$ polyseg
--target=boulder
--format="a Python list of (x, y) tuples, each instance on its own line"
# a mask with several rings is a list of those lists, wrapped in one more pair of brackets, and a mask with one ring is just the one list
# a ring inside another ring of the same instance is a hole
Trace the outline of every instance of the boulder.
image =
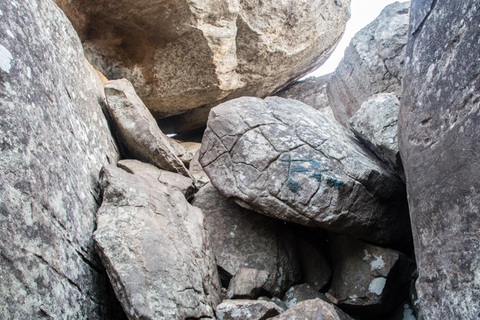
[[(139, 95), (157, 119), (183, 113), (197, 107), (215, 104), (219, 101), (245, 95), (256, 96), (266, 96), (282, 88), (285, 84), (301, 77), (325, 61), (340, 39), (349, 16), (349, 0), (278, 1), (270, 0), (241, 1), (223, 0), (210, 1), (192, 0), (161, 1), (143, 0), (134, 2), (123, 0), (114, 2), (105, 0), (56, 0), (57, 4), (66, 12), (83, 41), (88, 58), (97, 69), (110, 79), (126, 78), (132, 82)], [(206, 125), (209, 107), (202, 109), (188, 122), (178, 125), (176, 132), (187, 129), (181, 125), (192, 127)]]
[(103, 203), (97, 213), (97, 229), (94, 234), (96, 247), (113, 285), (114, 290), (124, 309), (130, 319), (179, 319), (209, 317), (214, 317), (214, 309), (220, 301), (220, 284), (214, 257), (208, 242), (201, 210), (190, 205), (181, 192), (169, 188), (156, 180), (158, 173), (147, 179), (149, 171), (133, 174), (113, 166), (105, 166), (101, 173), (100, 182), (103, 193)]
[(140, 177), (146, 180), (151, 180), (150, 184), (154, 185), (159, 182), (171, 189), (179, 191), (188, 199), (190, 199), (194, 196), (196, 189), (192, 179), (172, 172), (159, 169), (153, 165), (135, 160), (130, 160), (127, 159), (118, 161), (117, 166), (122, 169), (130, 173)]
[(0, 319), (86, 319), (97, 320), (109, 318), (123, 319), (121, 313), (116, 312), (113, 292), (109, 288), (107, 276), (94, 249), (92, 235), (95, 227), (94, 216), (101, 200), (98, 184), (98, 175), (103, 164), (116, 163), (119, 155), (102, 110), (105, 100), (102, 83), (93, 68), (86, 62), (78, 36), (61, 10), (51, 0), (0, 1), (0, 237)]
[(399, 106), (400, 102), (394, 93), (385, 93), (371, 96), (367, 101), (362, 103), (361, 107), (349, 121), (350, 127), (355, 136), (383, 161), (389, 164), (391, 168), (401, 173), (401, 162), (398, 147), (397, 125), (398, 121)]
[(263, 320), (268, 319), (277, 315), (284, 311), (275, 304), (271, 302), (255, 300), (224, 300), (221, 304), (217, 305), (216, 314), (218, 320)]
[(403, 67), (407, 40), (410, 2), (395, 2), (385, 8), (377, 18), (354, 36), (346, 50), (344, 57), (331, 77), (327, 86), (327, 91), (331, 107), (336, 119), (347, 128), (349, 120), (367, 99), (374, 94), (394, 92), (401, 97), (401, 80), (403, 76)]
[(401, 105), (399, 119), (399, 147), (405, 169), (416, 255), (419, 273), (417, 284), (418, 296), (425, 319), (477, 319), (480, 315), (480, 241), (480, 163), (477, 159), (480, 152), (480, 79), (479, 75), (480, 65), (480, 14), (480, 2), (470, 0), (461, 2), (439, 1), (414, 1), (412, 3), (412, 10)]
[(203, 168), (199, 162), (199, 149), (195, 154), (191, 160), (189, 164), (189, 169), (190, 173), (194, 180), (195, 186), (199, 189), (206, 185), (206, 184), (210, 182), (209, 178), (203, 169)]
[(327, 301), (326, 297), (321, 293), (316, 290), (308, 284), (301, 284), (291, 287), (285, 294), (283, 299), (288, 309), (299, 303), (303, 301), (310, 300), (318, 298)]
[(383, 316), (391, 312), (403, 301), (407, 298), (414, 269), (414, 263), (400, 252), (390, 249), (375, 246), (347, 236), (332, 234), (330, 238), (331, 250), (334, 272), (330, 292), (338, 301), (338, 305), (344, 310), (350, 313), (365, 315), (370, 317)]
[(179, 156), (187, 168), (194, 157), (199, 151), (201, 147), (201, 143), (195, 142), (186, 142), (178, 141), (179, 145), (180, 145), (184, 148), (184, 152), (180, 155)]
[(240, 268), (236, 273), (230, 281), (226, 296), (227, 299), (256, 299), (260, 293), (262, 288), (268, 280), (269, 274), (267, 271), (247, 268)]
[(225, 195), (245, 207), (279, 219), (309, 226), (317, 226), (336, 232), (348, 234), (377, 243), (392, 243), (408, 236), (409, 225), (404, 185), (398, 178), (379, 161), (365, 150), (360, 145), (340, 124), (301, 102), (275, 97), (264, 99), (244, 97), (227, 102), (213, 109), (202, 142), (199, 160), (214, 185)]
[(188, 171), (182, 162), (176, 155), (174, 150), (171, 145), (173, 142), (167, 138), (159, 128), (155, 120), (138, 96), (137, 96), (132, 84), (125, 79), (108, 81), (105, 86), (105, 92), (107, 99), (109, 112), (115, 123), (119, 134), (119, 139), (136, 159), (156, 165), (159, 168), (189, 176)]
[(310, 77), (304, 80), (299, 81), (292, 84), (275, 94), (277, 96), (284, 98), (297, 100), (302, 102), (327, 115), (334, 117), (333, 112), (330, 106), (327, 93), (327, 85), (330, 79), (330, 75), (319, 77)]
[(223, 280), (228, 283), (229, 279), (241, 268), (251, 268), (268, 272), (269, 276), (263, 288), (274, 296), (282, 296), (287, 289), (301, 277), (294, 239), (290, 229), (282, 222), (243, 208), (238, 205), (232, 200), (226, 198), (215, 188), (211, 184), (207, 184), (196, 194), (192, 204), (202, 209), (205, 216), (205, 223)]
[(317, 299), (303, 301), (290, 308), (280, 315), (269, 319), (273, 320), (311, 320), (315, 319), (328, 320), (354, 320), (352, 318), (337, 307), (323, 300), (317, 298)]

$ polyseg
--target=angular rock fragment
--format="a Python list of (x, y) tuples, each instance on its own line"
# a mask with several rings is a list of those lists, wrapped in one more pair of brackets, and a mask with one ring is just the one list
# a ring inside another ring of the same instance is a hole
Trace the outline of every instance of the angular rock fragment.
[(208, 242), (201, 210), (190, 205), (181, 192), (168, 188), (160, 182), (155, 183), (156, 175), (148, 179), (144, 178), (149, 172), (131, 174), (117, 167), (105, 166), (101, 174), (101, 185), (103, 192), (103, 203), (97, 214), (97, 229), (94, 235), (97, 250), (112, 282), (116, 295), (130, 319), (179, 319), (209, 317), (215, 316), (213, 310), (220, 301), (220, 285), (214, 257)]
[(359, 145), (340, 124), (301, 102), (274, 97), (263, 99), (245, 97), (233, 100), (216, 107), (212, 110), (200, 153), (200, 162), (213, 183), (225, 196), (230, 197), (243, 206), (276, 218), (309, 226), (317, 226), (336, 232), (348, 234), (377, 243), (390, 243), (408, 237), (409, 226), (404, 184), (379, 161)]
[(269, 276), (263, 288), (273, 296), (282, 296), (287, 289), (301, 277), (298, 259), (295, 253), (295, 244), (293, 236), (289, 228), (282, 222), (243, 208), (238, 205), (233, 201), (226, 198), (215, 188), (211, 184), (207, 184), (196, 194), (192, 204), (202, 209), (205, 216), (205, 224), (210, 236), (210, 240), (220, 269), (222, 278), (226, 283), (241, 268), (252, 268), (268, 272)]
[(199, 149), (195, 154), (191, 160), (189, 164), (189, 169), (190, 173), (194, 180), (195, 186), (199, 189), (200, 189), (208, 183), (211, 181), (203, 169), (199, 162)]
[(342, 235), (332, 235), (330, 239), (334, 273), (330, 292), (338, 301), (338, 305), (344, 310), (357, 314), (372, 316), (384, 316), (395, 309), (399, 303), (407, 298), (414, 269), (414, 263), (403, 254), (394, 250), (370, 245), (359, 240)]
[(399, 106), (400, 103), (396, 95), (392, 93), (385, 93), (372, 96), (366, 102), (362, 103), (361, 107), (349, 121), (350, 127), (355, 136), (361, 141), (382, 160), (387, 163), (395, 170), (401, 170), (400, 156), (398, 149), (398, 144), (397, 129)]
[(201, 144), (196, 142), (186, 142), (178, 141), (178, 142), (184, 149), (184, 153), (179, 156), (183, 163), (188, 167), (191, 161), (201, 148)]
[(323, 300), (317, 298), (313, 300), (308, 300), (301, 302), (290, 308), (280, 315), (275, 317), (271, 318), (271, 320), (310, 320), (314, 319), (329, 320), (352, 320), (354, 319), (335, 306)]
[(221, 304), (217, 305), (216, 314), (218, 320), (263, 320), (271, 318), (283, 312), (284, 311), (275, 304), (271, 302), (255, 300), (224, 300)]
[(308, 300), (316, 299), (318, 298), (327, 301), (326, 297), (321, 293), (316, 290), (307, 284), (300, 284), (292, 287), (284, 294), (283, 300), (288, 308), (292, 307), (298, 303)]
[(188, 176), (188, 171), (182, 162), (175, 154), (175, 152), (171, 146), (168, 139), (159, 128), (155, 120), (138, 96), (137, 96), (133, 87), (126, 79), (108, 81), (105, 87), (105, 92), (107, 99), (108, 109), (115, 123), (121, 138), (121, 141), (132, 154), (139, 160), (151, 163), (162, 169), (182, 174)]
[(347, 128), (348, 121), (368, 98), (375, 94), (392, 92), (401, 98), (401, 80), (403, 76), (403, 67), (408, 33), (409, 13), (410, 2), (396, 2), (386, 7), (376, 19), (356, 34), (352, 39), (349, 46), (345, 51), (345, 55), (336, 70), (332, 75), (327, 86), (327, 91), (331, 107), (336, 119)]
[[(110, 79), (126, 78), (132, 82), (140, 97), (157, 118), (180, 114), (197, 107), (214, 104), (221, 100), (245, 95), (256, 96), (265, 96), (277, 91), (289, 82), (300, 77), (325, 61), (341, 37), (349, 16), (349, 0), (291, 0), (280, 2), (273, 0), (236, 1), (228, 0), (207, 1), (199, 0), (154, 1), (148, 0), (127, 1), (87, 0), (55, 0), (67, 14), (82, 39), (88, 58), (97, 69)], [(209, 108), (203, 108), (203, 112), (198, 113), (187, 122), (178, 125), (177, 129), (186, 125), (191, 129), (206, 124)]]
[(267, 271), (247, 268), (240, 268), (236, 273), (230, 281), (226, 296), (227, 299), (256, 299), (258, 296), (262, 288), (268, 280), (269, 274)]

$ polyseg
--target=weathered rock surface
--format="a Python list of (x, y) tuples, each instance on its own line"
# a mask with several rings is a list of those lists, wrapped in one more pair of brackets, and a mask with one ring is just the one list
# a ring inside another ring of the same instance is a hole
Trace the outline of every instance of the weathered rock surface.
[(349, 121), (350, 127), (355, 136), (361, 141), (382, 160), (390, 165), (394, 170), (401, 171), (401, 162), (398, 149), (398, 141), (397, 128), (399, 108), (400, 102), (394, 93), (385, 93), (373, 96), (363, 103), (361, 107)]
[(137, 160), (120, 160), (117, 164), (118, 167), (145, 180), (151, 180), (150, 182), (153, 186), (159, 182), (171, 189), (179, 191), (188, 199), (191, 199), (194, 195), (196, 189), (192, 179), (169, 171), (162, 170), (150, 164), (141, 162)]
[(288, 309), (299, 303), (303, 301), (310, 300), (318, 298), (327, 301), (326, 297), (321, 293), (316, 290), (308, 284), (301, 284), (291, 287), (285, 294), (283, 299)]
[(227, 299), (256, 299), (259, 295), (262, 288), (266, 283), (270, 274), (267, 271), (248, 268), (240, 268), (236, 273), (230, 281), (226, 296)]
[(189, 164), (189, 170), (191, 175), (194, 179), (195, 183), (195, 186), (199, 189), (206, 185), (206, 184), (210, 182), (210, 180), (208, 176), (203, 169), (199, 162), (199, 151), (197, 151), (197, 152), (193, 157)]
[(213, 183), (225, 196), (230, 197), (243, 206), (276, 218), (309, 226), (319, 226), (332, 231), (349, 234), (377, 243), (390, 243), (408, 236), (408, 214), (404, 211), (405, 205), (404, 185), (379, 161), (364, 150), (335, 120), (323, 115), (312, 108), (298, 101), (272, 97), (264, 100), (246, 97), (233, 100), (216, 107), (212, 110), (200, 152), (200, 162)]
[(188, 176), (188, 171), (180, 159), (175, 155), (175, 151), (170, 144), (169, 139), (162, 133), (153, 117), (137, 95), (131, 83), (125, 79), (108, 81), (105, 87), (105, 92), (108, 104), (108, 109), (116, 125), (121, 141), (134, 157), (139, 160), (151, 163), (162, 169), (182, 174)]
[(330, 75), (319, 77), (310, 77), (304, 80), (293, 83), (284, 89), (274, 95), (284, 98), (297, 100), (302, 102), (325, 114), (333, 117), (333, 112), (330, 106), (327, 93), (327, 85), (330, 79)]
[(86, 62), (79, 39), (66, 17), (52, 1), (0, 1), (0, 251), (0, 319), (90, 319), (121, 318), (121, 314), (114, 314), (112, 308), (113, 293), (108, 289), (108, 280), (94, 249), (92, 235), (95, 227), (94, 218), (99, 203), (98, 174), (103, 165), (117, 160), (118, 154), (102, 111), (105, 100), (102, 83), (91, 66)]
[(270, 319), (275, 320), (303, 320), (307, 319), (309, 320), (313, 319), (330, 320), (354, 320), (351, 317), (335, 306), (323, 300), (319, 299), (312, 300), (307, 300), (297, 304), (280, 315)]
[(394, 250), (370, 245), (359, 240), (342, 235), (331, 235), (330, 240), (334, 274), (330, 293), (338, 300), (338, 304), (342, 309), (353, 313), (367, 315), (372, 317), (385, 315), (393, 310), (403, 301), (407, 298), (414, 268), (413, 262), (403, 254)]
[(300, 269), (295, 251), (295, 243), (290, 230), (284, 223), (240, 207), (232, 200), (226, 198), (215, 188), (211, 184), (207, 184), (196, 194), (192, 204), (202, 209), (205, 216), (205, 223), (210, 236), (211, 242), (223, 279), (227, 281), (241, 268), (252, 268), (266, 271), (270, 274), (266, 283), (263, 288), (275, 296), (282, 296), (291, 285), (300, 279)]
[(187, 167), (188, 167), (191, 161), (194, 157), (199, 151), (201, 147), (201, 144), (197, 142), (186, 142), (178, 141), (179, 144), (183, 147), (184, 151), (179, 157)]
[[(95, 67), (110, 79), (127, 78), (132, 82), (141, 98), (156, 117), (161, 118), (181, 113), (200, 106), (212, 104), (221, 99), (229, 99), (243, 95), (265, 96), (280, 89), (287, 83), (297, 79), (325, 61), (339, 40), (349, 17), (349, 0), (277, 1), (238, 1), (226, 0), (206, 1), (194, 0), (159, 1), (145, 0), (139, 1), (55, 0), (70, 18), (83, 41), (89, 59)], [(203, 120), (197, 113), (196, 120), (205, 125), (208, 115), (208, 107), (203, 113)]]
[(399, 118), (399, 146), (405, 169), (416, 254), (419, 272), (417, 289), (425, 319), (476, 319), (480, 317), (480, 241), (480, 191), (480, 163), (477, 158), (480, 153), (480, 78), (479, 74), (480, 66), (480, 5), (478, 1), (416, 1), (412, 2), (412, 11), (406, 61), (402, 103)]
[(216, 314), (218, 320), (263, 320), (271, 318), (283, 312), (283, 309), (279, 308), (276, 304), (270, 302), (255, 300), (224, 300), (221, 304), (217, 305)]
[(103, 192), (103, 203), (97, 213), (97, 229), (94, 234), (95, 244), (112, 283), (117, 296), (130, 319), (180, 319), (210, 317), (214, 317), (214, 309), (220, 301), (220, 285), (214, 257), (208, 242), (201, 210), (190, 205), (181, 192), (169, 188), (156, 180), (157, 174), (147, 179), (149, 172), (131, 174), (124, 170), (113, 166), (105, 166), (102, 171), (100, 184)]
[(347, 128), (349, 119), (372, 94), (393, 92), (401, 97), (401, 80), (403, 76), (403, 67), (407, 40), (409, 17), (409, 8), (410, 2), (396, 2), (386, 7), (375, 20), (356, 34), (352, 39), (344, 57), (330, 79), (327, 88), (330, 104), (336, 119)]

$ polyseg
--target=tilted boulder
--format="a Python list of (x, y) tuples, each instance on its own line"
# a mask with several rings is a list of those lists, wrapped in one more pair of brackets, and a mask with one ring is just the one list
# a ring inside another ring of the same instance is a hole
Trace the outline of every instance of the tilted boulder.
[(398, 305), (407, 298), (414, 269), (414, 263), (403, 254), (394, 250), (375, 246), (347, 236), (332, 234), (330, 238), (330, 248), (333, 264), (333, 271), (332, 287), (329, 293), (338, 300), (338, 305), (346, 311), (371, 317), (384, 316), (395, 309)]
[(401, 97), (401, 80), (403, 76), (403, 68), (407, 39), (410, 2), (396, 2), (386, 7), (376, 19), (356, 34), (345, 51), (345, 55), (328, 82), (327, 91), (331, 107), (336, 119), (346, 127), (350, 118), (371, 95), (392, 92)]
[(265, 301), (253, 300), (224, 300), (221, 304), (217, 305), (216, 314), (218, 320), (265, 320), (275, 316), (283, 312), (283, 310), (274, 303)]
[(425, 319), (477, 319), (480, 313), (480, 246), (480, 163), (477, 158), (480, 153), (479, 127), (480, 71), (480, 5), (478, 1), (416, 1), (412, 2), (412, 9), (402, 99), (399, 118), (399, 147), (405, 169), (416, 255), (419, 273), (416, 288)]
[(100, 181), (103, 193), (103, 202), (97, 214), (97, 229), (94, 235), (96, 247), (113, 285), (116, 295), (130, 319), (177, 319), (213, 317), (215, 307), (220, 301), (220, 284), (214, 257), (208, 242), (201, 210), (190, 205), (181, 192), (167, 187), (156, 179), (156, 174), (151, 178), (143, 178), (150, 172), (131, 174), (117, 167), (107, 166), (102, 169)]
[(131, 83), (125, 79), (108, 81), (105, 86), (105, 93), (107, 98), (108, 110), (116, 125), (119, 135), (120, 140), (134, 157), (140, 160), (154, 164), (159, 168), (189, 176), (188, 171), (183, 163), (176, 155), (174, 149), (170, 144), (175, 143), (165, 136), (158, 126), (154, 118), (137, 95)]
[(307, 319), (336, 320), (353, 320), (353, 318), (348, 315), (341, 310), (337, 307), (321, 299), (317, 298), (318, 299), (308, 300), (299, 303), (290, 308), (280, 315), (269, 319), (274, 320), (303, 320)]
[(200, 152), (200, 162), (213, 183), (225, 196), (230, 197), (243, 206), (282, 220), (294, 222), (308, 226), (318, 226), (335, 232), (348, 234), (377, 243), (390, 243), (408, 237), (408, 216), (403, 182), (397, 178), (379, 161), (365, 151), (345, 129), (333, 119), (298, 101), (272, 97), (264, 100), (244, 97), (230, 101), (212, 109)]
[(281, 297), (287, 289), (301, 277), (298, 259), (295, 253), (295, 244), (293, 236), (289, 228), (282, 222), (243, 208), (224, 196), (210, 184), (206, 184), (196, 195), (192, 203), (203, 210), (205, 217), (205, 224), (210, 236), (210, 240), (224, 281), (228, 281), (241, 268), (251, 268), (268, 272), (269, 276), (263, 287), (272, 295)]
[(102, 83), (94, 70), (85, 60), (80, 40), (63, 12), (50, 0), (0, 1), (0, 237), (0, 319), (86, 319), (97, 320), (109, 318), (121, 319), (121, 314), (115, 314), (113, 308), (114, 295), (108, 288), (108, 280), (94, 249), (92, 236), (95, 226), (94, 216), (101, 200), (98, 184), (98, 175), (103, 164), (116, 163), (119, 155), (102, 110), (105, 100)]
[(288, 309), (299, 303), (303, 301), (315, 299), (319, 298), (320, 299), (327, 301), (325, 295), (319, 292), (309, 285), (307, 284), (301, 284), (291, 287), (285, 294), (283, 299)]
[[(154, 1), (150, 0), (128, 1), (86, 0), (55, 0), (69, 17), (82, 39), (88, 58), (97, 69), (110, 79), (126, 78), (132, 82), (139, 95), (157, 119), (177, 115), (200, 106), (215, 104), (220, 100), (246, 95), (255, 96), (266, 96), (280, 89), (286, 84), (297, 79), (325, 61), (340, 39), (349, 16), (349, 0), (292, 0), (280, 2), (273, 0), (238, 1), (226, 0), (205, 1), (199, 0)], [(191, 128), (206, 125), (209, 108), (204, 108), (189, 121), (178, 126), (187, 125)]]
[(236, 273), (230, 281), (226, 295), (226, 299), (256, 299), (258, 296), (262, 288), (266, 283), (270, 274), (267, 271), (248, 268), (240, 268)]

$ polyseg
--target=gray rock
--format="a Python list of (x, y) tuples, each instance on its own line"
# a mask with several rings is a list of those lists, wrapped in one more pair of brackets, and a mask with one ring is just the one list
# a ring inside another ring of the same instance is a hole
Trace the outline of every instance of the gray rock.
[[(349, 16), (349, 0), (323, 0), (278, 2), (274, 0), (236, 1), (229, 0), (215, 1), (191, 0), (162, 1), (140, 0), (134, 2), (123, 0), (113, 2), (105, 0), (55, 0), (64, 9), (82, 38), (89, 59), (95, 67), (110, 79), (126, 78), (132, 82), (140, 97), (157, 118), (180, 114), (200, 106), (213, 104), (222, 99), (230, 99), (244, 95), (265, 96), (279, 90), (286, 84), (297, 79), (325, 61), (341, 37)], [(203, 117), (199, 113), (185, 124), (192, 127), (205, 125), (208, 115), (208, 108), (203, 108)]]
[(392, 314), (387, 317), (387, 320), (417, 320), (416, 316), (415, 315), (413, 307), (411, 306), (409, 302), (405, 301), (405, 302), (401, 303)]
[(218, 320), (263, 320), (268, 319), (277, 315), (284, 311), (275, 304), (271, 302), (255, 300), (224, 300), (221, 304), (217, 305), (216, 314)]
[(393, 92), (401, 97), (401, 80), (403, 76), (403, 68), (407, 38), (409, 18), (409, 8), (410, 2), (395, 2), (385, 8), (377, 18), (367, 26), (358, 32), (352, 39), (349, 46), (345, 51), (345, 55), (336, 70), (332, 75), (327, 87), (327, 91), (331, 107), (336, 119), (346, 127), (350, 118), (370, 96), (375, 94)]
[(289, 228), (282, 222), (242, 208), (233, 201), (226, 198), (215, 188), (211, 184), (207, 184), (196, 194), (192, 203), (204, 211), (206, 227), (209, 233), (211, 242), (223, 279), (227, 281), (241, 268), (252, 268), (267, 271), (270, 275), (264, 287), (271, 295), (282, 296), (287, 289), (301, 277), (294, 239)]
[(188, 167), (191, 161), (194, 157), (199, 151), (201, 147), (201, 143), (195, 142), (186, 142), (178, 141), (179, 144), (183, 147), (185, 151), (180, 155), (180, 158), (187, 167)]
[(315, 320), (319, 319), (324, 320), (354, 320), (351, 317), (335, 306), (323, 300), (317, 298), (313, 300), (308, 300), (301, 302), (290, 308), (286, 311), (280, 315), (269, 319), (273, 320)]
[(199, 162), (199, 150), (198, 150), (193, 157), (190, 162), (189, 166), (189, 170), (191, 175), (194, 179), (195, 183), (195, 186), (199, 189), (200, 189), (208, 183), (210, 182), (210, 180), (208, 176), (203, 169)]
[(391, 93), (385, 93), (371, 96), (367, 101), (362, 103), (361, 107), (349, 121), (351, 130), (360, 141), (361, 141), (381, 159), (390, 165), (394, 170), (401, 171), (401, 166), (398, 148), (397, 123), (398, 123), (399, 101), (395, 94)]
[(331, 234), (330, 240), (334, 274), (330, 292), (338, 301), (338, 305), (344, 310), (357, 314), (368, 315), (369, 317), (384, 316), (395, 309), (399, 304), (407, 298), (414, 268), (413, 262), (403, 254), (394, 250), (375, 246), (363, 242), (359, 240), (342, 235), (335, 235)]
[(310, 300), (318, 298), (327, 301), (326, 297), (321, 293), (316, 290), (308, 284), (300, 284), (292, 287), (284, 294), (283, 300), (288, 309), (299, 303), (303, 301)]
[(297, 100), (302, 102), (325, 114), (333, 117), (333, 112), (330, 106), (327, 93), (327, 85), (330, 78), (330, 75), (319, 77), (310, 77), (304, 80), (292, 84), (274, 95), (284, 98)]
[(332, 275), (332, 271), (323, 253), (313, 244), (307, 239), (301, 236), (296, 235), (295, 239), (297, 244), (297, 250), (299, 258), (303, 280), (315, 290), (319, 291), (321, 289), (330, 281)]
[(132, 174), (113, 166), (105, 166), (102, 171), (100, 181), (103, 193), (103, 202), (97, 214), (97, 229), (94, 234), (96, 247), (111, 280), (116, 294), (129, 318), (130, 319), (179, 319), (209, 317), (214, 317), (214, 309), (220, 301), (220, 285), (214, 257), (208, 242), (201, 210), (190, 205), (181, 192), (169, 188), (161, 183), (155, 181), (156, 175), (145, 179), (149, 172)]
[(115, 123), (120, 136), (121, 141), (131, 153), (134, 156), (139, 160), (153, 164), (162, 169), (182, 174), (188, 176), (188, 171), (182, 162), (176, 155), (167, 138), (158, 127), (155, 120), (138, 96), (137, 96), (133, 87), (126, 79), (108, 81), (105, 87), (105, 92), (108, 104), (108, 109)]
[(318, 226), (336, 232), (350, 234), (376, 243), (391, 243), (408, 236), (408, 215), (405, 210), (406, 202), (403, 183), (397, 178), (379, 161), (363, 149), (340, 124), (301, 102), (273, 97), (264, 100), (246, 97), (233, 100), (216, 107), (212, 110), (200, 152), (200, 162), (213, 183), (225, 196), (230, 197), (243, 206), (276, 218), (309, 226)]
[(269, 274), (267, 271), (247, 268), (240, 268), (236, 273), (230, 281), (226, 296), (227, 299), (256, 299), (260, 293), (261, 290), (268, 280)]
[(417, 1), (412, 1), (411, 31), (408, 40), (402, 103), (399, 118), (399, 147), (405, 169), (416, 255), (419, 273), (417, 284), (418, 296), (425, 319), (476, 319), (480, 317), (480, 241), (480, 192), (480, 163), (477, 158), (480, 153), (479, 127), (480, 71), (480, 15), (480, 5), (478, 1)]
[(119, 156), (102, 111), (105, 100), (102, 83), (93, 68), (86, 62), (78, 36), (61, 10), (51, 1), (0, 1), (0, 253), (0, 319), (92, 319), (121, 318), (121, 314), (114, 314), (112, 302), (114, 295), (108, 288), (108, 280), (94, 249), (92, 235), (95, 225), (94, 216), (99, 204), (98, 174), (104, 164), (116, 162)]
[(171, 189), (179, 191), (184, 194), (187, 199), (191, 199), (195, 193), (195, 186), (192, 179), (169, 171), (162, 170), (150, 164), (141, 162), (137, 160), (120, 160), (117, 164), (118, 167), (145, 180), (151, 180), (150, 184), (154, 185), (159, 182)]

